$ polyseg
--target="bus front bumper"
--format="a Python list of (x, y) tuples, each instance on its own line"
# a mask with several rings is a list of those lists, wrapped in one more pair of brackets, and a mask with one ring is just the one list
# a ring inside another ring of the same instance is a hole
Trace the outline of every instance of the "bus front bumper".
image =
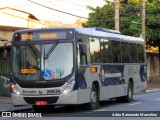
[(11, 94), (12, 102), (14, 106), (25, 105), (35, 105), (36, 103), (36, 101), (46, 101), (48, 105), (49, 104), (56, 105), (72, 104), (79, 104), (78, 101), (78, 94), (79, 90), (75, 90), (75, 91), (70, 92), (66, 94), (54, 95), (32, 95), (28, 96), (30, 95), (25, 95), (19, 94), (19, 95), (12, 93)]

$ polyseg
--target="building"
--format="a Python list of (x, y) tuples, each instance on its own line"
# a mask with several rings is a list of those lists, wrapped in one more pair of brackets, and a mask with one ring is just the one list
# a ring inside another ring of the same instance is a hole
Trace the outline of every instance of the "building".
[[(9, 81), (10, 61), (10, 42), (6, 42), (6, 41), (10, 41), (12, 40), (12, 36), (15, 31), (18, 30), (31, 28), (46, 27), (50, 27), (50, 25), (40, 21), (40, 20), (30, 13), (12, 8), (8, 7), (3, 7), (5, 8), (0, 8), (0, 19), (1, 17), (0, 24), (0, 89), (0, 96), (10, 96), (10, 86)], [(7, 53), (7, 56), (4, 55), (4, 52)]]

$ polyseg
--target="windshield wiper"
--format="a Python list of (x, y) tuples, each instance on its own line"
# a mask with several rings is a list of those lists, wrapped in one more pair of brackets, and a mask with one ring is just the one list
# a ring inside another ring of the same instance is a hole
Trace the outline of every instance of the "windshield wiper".
[(58, 40), (56, 43), (51, 46), (47, 52), (44, 57), (44, 59), (48, 59), (48, 58), (53, 51), (56, 47), (58, 43)]

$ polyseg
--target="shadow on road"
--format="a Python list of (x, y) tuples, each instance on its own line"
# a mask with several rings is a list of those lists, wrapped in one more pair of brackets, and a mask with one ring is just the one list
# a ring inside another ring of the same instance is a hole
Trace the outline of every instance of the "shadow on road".
[[(67, 106), (55, 106), (55, 108), (51, 110), (45, 110), (41, 112), (43, 117), (47, 117), (51, 116), (54, 117), (52, 116), (59, 117), (78, 117), (76, 116), (81, 117), (94, 116), (94, 112), (98, 111), (98, 109), (96, 110), (89, 110), (86, 108), (86, 104), (82, 104), (84, 105), (79, 105), (75, 106), (71, 105)], [(109, 101), (100, 102), (100, 107), (99, 109), (107, 108), (108, 107), (115, 106), (119, 104), (123, 104), (116, 100), (107, 100)]]

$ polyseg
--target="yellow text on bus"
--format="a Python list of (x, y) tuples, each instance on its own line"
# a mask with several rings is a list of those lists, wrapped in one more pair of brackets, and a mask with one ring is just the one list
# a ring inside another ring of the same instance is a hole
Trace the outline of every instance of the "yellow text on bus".
[(44, 34), (40, 34), (39, 37), (42, 39), (52, 39), (57, 38), (57, 34), (53, 33), (48, 33)]
[(33, 39), (34, 36), (31, 34), (22, 34), (21, 37), (22, 40), (29, 40)]
[(35, 74), (36, 73), (36, 69), (35, 68), (31, 68), (29, 69), (21, 69), (21, 74)]

